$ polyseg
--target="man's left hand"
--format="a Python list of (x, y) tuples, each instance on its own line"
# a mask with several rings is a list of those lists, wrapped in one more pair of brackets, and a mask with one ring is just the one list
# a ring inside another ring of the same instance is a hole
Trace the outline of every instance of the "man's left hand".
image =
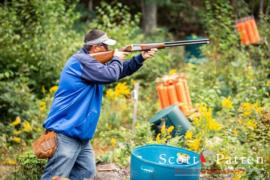
[(142, 54), (141, 52), (143, 59), (144, 57), (144, 60), (148, 59), (154, 56), (154, 55), (157, 51), (157, 49), (155, 48), (153, 48), (148, 51), (142, 51)]

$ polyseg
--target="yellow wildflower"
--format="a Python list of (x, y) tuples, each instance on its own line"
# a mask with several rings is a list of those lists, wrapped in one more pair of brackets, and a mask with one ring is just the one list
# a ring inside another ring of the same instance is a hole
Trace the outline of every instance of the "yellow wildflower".
[(49, 93), (55, 93), (57, 91), (58, 87), (59, 86), (54, 85), (56, 86), (52, 86), (49, 91), (51, 92)]
[(172, 69), (169, 71), (169, 75), (173, 75), (176, 74), (177, 70), (176, 72), (176, 69)]
[(14, 135), (18, 135), (23, 131), (18, 130), (20, 131), (17, 130), (14, 130), (13, 133)]
[(16, 161), (11, 159), (6, 159), (4, 162), (5, 165), (16, 165)]
[(174, 126), (170, 126), (167, 130), (167, 131), (169, 134), (174, 130)]
[(23, 127), (22, 131), (27, 132), (31, 132), (32, 130), (32, 128), (29, 122), (28, 121), (24, 121), (22, 125)]
[(207, 120), (211, 120), (212, 118), (212, 111), (213, 110), (209, 109), (210, 110), (203, 113), (203, 117)]
[(215, 119), (211, 119), (207, 121), (208, 126), (209, 130), (218, 131), (221, 129), (221, 126)]
[(232, 180), (241, 180), (241, 176), (240, 176), (236, 174), (234, 174), (232, 178)]
[(246, 172), (245, 171), (241, 169), (242, 170), (235, 171), (233, 175), (232, 180), (239, 180), (243, 179), (243, 178), (246, 174)]
[(250, 116), (252, 112), (250, 111), (244, 111), (243, 114), (243, 116), (248, 117)]
[(166, 127), (164, 123), (161, 128), (161, 133), (164, 134), (166, 133)]
[(243, 116), (248, 117), (251, 115), (253, 109), (253, 105), (251, 103), (245, 102), (246, 103), (242, 103), (240, 106), (240, 110), (243, 112)]
[(267, 86), (270, 87), (270, 81), (269, 79), (266, 83)]
[(118, 96), (125, 95), (129, 95), (130, 94), (130, 90), (126, 83), (126, 82), (122, 83), (118, 83), (115, 88), (115, 95)]
[(44, 85), (41, 87), (41, 91), (44, 95), (46, 92)]
[(192, 140), (189, 140), (187, 143), (187, 145), (190, 150), (194, 150), (195, 151), (199, 150), (200, 144), (200, 139), (196, 139)]
[(247, 102), (245, 102), (241, 104), (240, 107), (243, 111), (250, 111), (252, 108), (252, 104)]
[(253, 120), (248, 120), (246, 124), (248, 128), (253, 129), (255, 129), (257, 127), (257, 123)]
[(200, 104), (199, 111), (202, 116), (203, 117), (207, 120), (212, 118), (212, 109), (207, 107), (207, 106), (202, 104), (201, 106)]
[(232, 132), (232, 133), (234, 136), (238, 136), (239, 133), (238, 133), (237, 129), (233, 129)]
[(254, 110), (255, 108), (256, 113), (261, 114), (263, 109), (261, 108), (263, 107), (260, 107), (259, 103), (255, 103), (254, 106)]
[(117, 142), (115, 138), (113, 138), (112, 137), (111, 142), (112, 147), (115, 147), (116, 146), (116, 142)]
[(205, 104), (200, 104), (199, 107), (199, 112), (203, 113), (201, 112), (207, 112), (208, 110)]
[(20, 143), (21, 142), (21, 138), (17, 137), (12, 137), (11, 141), (15, 142), (16, 143)]
[(190, 139), (188, 140), (192, 139), (193, 134), (192, 131), (188, 130), (185, 135), (185, 139)]
[(229, 110), (233, 108), (233, 104), (231, 98), (232, 97), (228, 97), (228, 98), (223, 99), (222, 103), (222, 107), (225, 109), (229, 109)]
[(156, 137), (156, 141), (159, 145), (161, 143), (161, 139), (160, 138), (161, 134), (159, 132), (158, 135)]
[(113, 90), (113, 88), (112, 90), (111, 88), (107, 90), (106, 93), (106, 97), (111, 98), (109, 99), (114, 99), (115, 98), (115, 94)]
[(241, 125), (243, 125), (243, 122), (246, 120), (242, 119), (237, 119), (237, 122)]
[(14, 120), (11, 124), (11, 126), (16, 126), (20, 124), (21, 123), (21, 119), (18, 115), (15, 120), (15, 122)]
[(193, 122), (196, 127), (199, 127), (200, 126), (202, 121), (201, 118), (196, 117), (196, 118), (193, 119)]
[(45, 112), (46, 108), (46, 102), (45, 101), (41, 101), (39, 104), (39, 108), (40, 112)]
[(127, 110), (128, 109), (128, 105), (127, 107), (126, 103), (122, 102), (124, 103), (120, 103), (118, 106), (119, 110), (121, 110), (121, 112), (123, 112)]
[(132, 79), (130, 83), (133, 85), (134, 85), (138, 82), (136, 80)]

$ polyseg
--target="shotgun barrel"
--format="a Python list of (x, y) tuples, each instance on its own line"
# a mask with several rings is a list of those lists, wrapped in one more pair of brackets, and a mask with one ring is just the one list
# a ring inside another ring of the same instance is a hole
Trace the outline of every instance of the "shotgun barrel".
[(168, 47), (182, 46), (198, 44), (208, 44), (210, 43), (209, 39), (199, 39), (197, 40), (187, 40), (173, 41), (169, 42), (155, 43), (135, 44), (132, 44), (121, 49), (121, 50), (126, 52), (141, 51), (145, 51), (149, 50), (153, 48), (162, 49)]
[[(162, 49), (168, 47), (182, 46), (198, 44), (208, 44), (210, 43), (209, 39), (205, 38), (207, 39), (189, 40), (183, 40), (167, 42), (155, 43), (134, 44), (132, 44), (120, 49), (120, 51), (128, 52), (141, 51), (147, 51), (153, 48)], [(113, 58), (114, 52), (115, 51), (106, 51), (104, 52), (100, 52), (92, 54), (89, 54), (93, 57), (100, 62), (104, 64), (111, 60)]]
[(168, 42), (164, 42), (165, 46), (166, 47), (181, 46), (189, 45), (200, 44), (208, 44), (210, 43), (209, 39), (199, 39), (197, 40), (184, 40), (176, 41)]

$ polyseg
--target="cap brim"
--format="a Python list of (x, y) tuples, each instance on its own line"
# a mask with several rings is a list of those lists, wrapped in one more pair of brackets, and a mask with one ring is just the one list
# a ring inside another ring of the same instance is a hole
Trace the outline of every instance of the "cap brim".
[(103, 42), (103, 43), (107, 45), (115, 45), (116, 44), (116, 40), (110, 39), (108, 39)]

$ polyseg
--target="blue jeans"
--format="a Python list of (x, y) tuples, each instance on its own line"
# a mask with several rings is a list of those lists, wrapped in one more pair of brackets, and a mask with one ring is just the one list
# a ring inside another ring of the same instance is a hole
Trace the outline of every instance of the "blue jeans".
[(43, 180), (51, 180), (53, 176), (58, 176), (68, 178), (72, 180), (77, 180), (92, 179), (95, 175), (96, 168), (94, 152), (89, 142), (90, 141), (82, 141), (66, 136), (62, 134), (58, 134), (58, 145), (57, 149), (55, 153), (48, 161), (43, 174), (41, 178)]

